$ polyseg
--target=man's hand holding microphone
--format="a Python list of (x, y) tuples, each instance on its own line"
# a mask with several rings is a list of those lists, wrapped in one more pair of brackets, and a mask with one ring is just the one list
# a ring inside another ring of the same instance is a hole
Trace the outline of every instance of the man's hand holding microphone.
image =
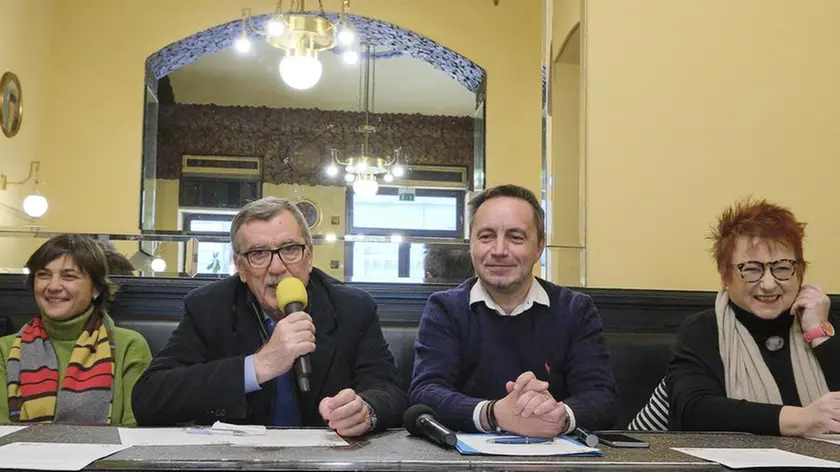
[[(260, 384), (277, 377), (289, 371), (297, 359), (299, 365), (305, 362), (308, 366), (308, 358), (303, 357), (315, 351), (315, 334), (316, 330), (310, 315), (302, 311), (308, 300), (306, 289), (299, 279), (292, 277), (286, 277), (278, 283), (276, 290), (278, 308), (282, 308), (286, 315), (278, 321), (269, 340), (254, 356), (254, 366), (257, 379)], [(306, 388), (301, 391), (308, 391), (308, 371), (304, 380)], [(298, 384), (302, 383), (299, 377)]]
[[(274, 331), (269, 340), (254, 356), (254, 366), (258, 382), (263, 383), (287, 372), (294, 366), (298, 388), (303, 392), (309, 392), (311, 369), (309, 354), (315, 351), (315, 326), (310, 315), (302, 311), (308, 302), (306, 288), (300, 280), (294, 277), (286, 277), (279, 282), (276, 289), (277, 305), (286, 314), (276, 325)], [(359, 436), (373, 429), (373, 416), (369, 406), (353, 389), (347, 388), (338, 392), (335, 396), (323, 398), (319, 404), (319, 413), (330, 428), (335, 429), (338, 434), (344, 436)]]

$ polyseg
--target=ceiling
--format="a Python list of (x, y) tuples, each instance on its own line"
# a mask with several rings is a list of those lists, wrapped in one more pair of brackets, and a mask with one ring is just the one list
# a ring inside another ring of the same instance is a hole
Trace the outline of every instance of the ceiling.
[[(231, 106), (265, 106), (275, 108), (315, 108), (327, 110), (360, 111), (359, 97), (360, 63), (348, 66), (338, 54), (329, 51), (320, 53), (319, 58), (323, 65), (323, 74), (318, 84), (309, 90), (302, 91), (291, 89), (280, 79), (278, 65), (283, 53), (264, 43), (254, 42), (251, 53), (243, 55), (230, 48), (206, 55), (168, 74), (177, 103), (212, 104)], [(475, 106), (475, 95), (445, 73), (423, 61), (403, 56), (376, 60), (374, 113), (401, 113), (431, 115), (472, 116)]]

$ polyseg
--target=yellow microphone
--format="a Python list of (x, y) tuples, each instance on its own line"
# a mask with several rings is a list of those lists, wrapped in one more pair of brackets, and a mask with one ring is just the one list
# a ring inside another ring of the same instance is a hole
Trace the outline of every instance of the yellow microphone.
[[(293, 277), (286, 277), (279, 282), (276, 288), (276, 298), (278, 308), (281, 308), (286, 315), (296, 312), (303, 311), (308, 302), (308, 296), (306, 288), (300, 279)], [(299, 390), (305, 393), (310, 391), (311, 364), (308, 355), (298, 357), (295, 361), (294, 366)]]

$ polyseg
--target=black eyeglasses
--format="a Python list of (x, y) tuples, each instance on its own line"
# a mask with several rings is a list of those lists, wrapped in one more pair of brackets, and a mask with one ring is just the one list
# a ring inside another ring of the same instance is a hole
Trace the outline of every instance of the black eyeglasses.
[(796, 273), (796, 268), (799, 261), (788, 259), (783, 259), (764, 263), (756, 261), (749, 261), (734, 265), (738, 270), (742, 279), (749, 283), (754, 283), (760, 281), (764, 274), (768, 267), (772, 276), (779, 281), (786, 281), (792, 278)]
[(303, 258), (304, 253), (306, 246), (305, 244), (291, 244), (275, 249), (256, 249), (240, 254), (245, 257), (249, 265), (255, 269), (264, 268), (270, 265), (275, 254), (277, 255), (284, 264), (294, 264), (300, 262)]

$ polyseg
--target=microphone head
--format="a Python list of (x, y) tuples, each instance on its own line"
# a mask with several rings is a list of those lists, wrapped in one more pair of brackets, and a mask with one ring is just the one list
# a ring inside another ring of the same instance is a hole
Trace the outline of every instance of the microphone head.
[(404, 415), (404, 427), (411, 435), (418, 436), (422, 436), (422, 433), (417, 426), (417, 421), (422, 415), (427, 414), (433, 417), (436, 417), (435, 411), (431, 408), (425, 405), (420, 404), (416, 404), (407, 409)]
[(305, 307), (308, 303), (308, 297), (306, 288), (300, 279), (293, 277), (286, 277), (279, 282), (276, 288), (276, 297), (278, 308), (285, 311), (285, 308), (288, 304), (296, 302), (300, 303)]

